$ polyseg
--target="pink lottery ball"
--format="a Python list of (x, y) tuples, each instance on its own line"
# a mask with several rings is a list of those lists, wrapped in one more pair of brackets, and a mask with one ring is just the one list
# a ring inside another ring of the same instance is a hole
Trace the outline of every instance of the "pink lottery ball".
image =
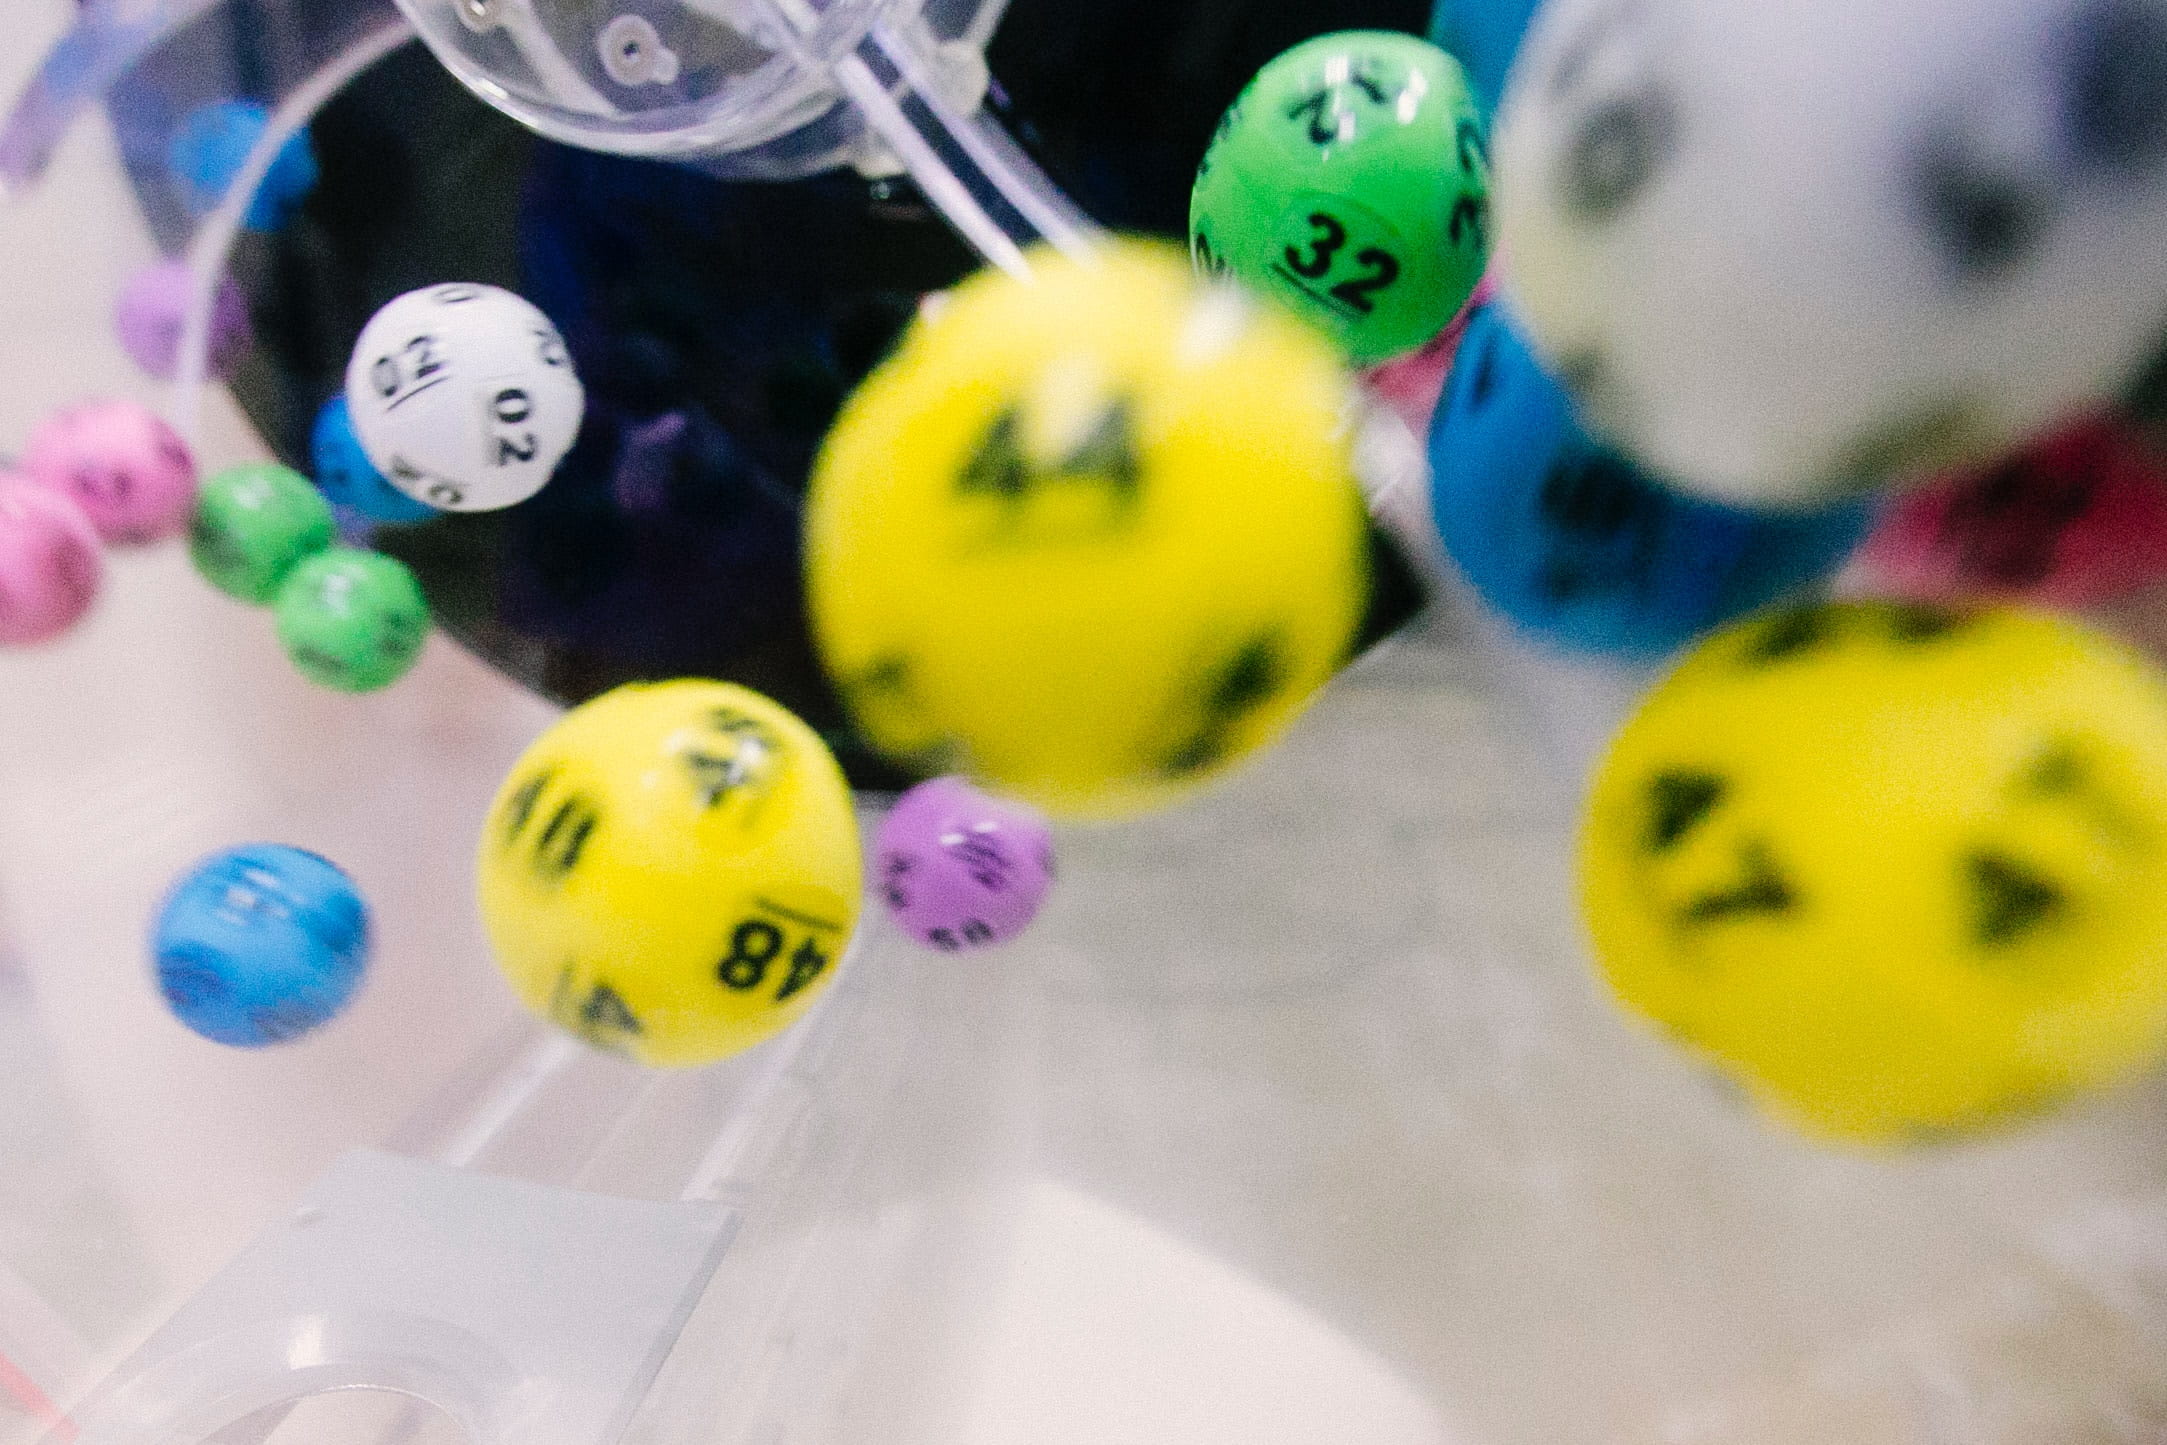
[[(181, 335), (193, 284), (192, 272), (184, 260), (157, 262), (134, 275), (123, 290), (116, 312), (117, 331), (124, 348), (139, 368), (156, 379), (171, 380), (177, 375)], [(225, 379), (253, 345), (253, 332), (246, 297), (230, 276), (222, 276), (214, 300), (207, 345), (207, 374)]]
[(182, 533), (189, 523), (197, 493), (197, 470), (189, 451), (176, 434), (149, 409), (129, 401), (89, 402), (53, 414), (34, 432), (22, 460), (23, 470), (36, 482), (68, 496), (79, 505), (101, 537), (115, 545), (146, 544)]
[(1050, 831), (1042, 818), (1029, 808), (996, 800), (957, 778), (941, 778), (920, 785), (903, 794), (879, 827), (877, 845), (880, 887), (893, 917), (920, 942), (947, 953), (1002, 943), (1020, 934), (1036, 916), (1050, 888), (1054, 867)]
[(2050, 605), (2080, 606), (2120, 596), (2167, 577), (2167, 462), (2128, 422), (2094, 418), (2055, 433), (1987, 469), (1943, 479), (1894, 499), (1859, 557), (1874, 582), (1905, 595), (1930, 600), (1983, 596), (2030, 600)]
[(0, 644), (21, 645), (46, 641), (66, 631), (87, 612), (99, 592), (104, 566), (98, 537), (79, 507), (66, 497), (14, 474), (0, 474)]

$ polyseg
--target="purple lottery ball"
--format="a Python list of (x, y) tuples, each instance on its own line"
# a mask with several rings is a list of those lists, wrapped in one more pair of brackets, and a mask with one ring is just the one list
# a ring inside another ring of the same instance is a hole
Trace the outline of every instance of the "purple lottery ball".
[(1031, 809), (991, 798), (958, 778), (940, 778), (905, 792), (884, 820), (877, 837), (879, 880), (882, 893), (894, 918), (920, 942), (947, 953), (996, 945), (1020, 934), (1036, 916), (1051, 886), (1054, 869), (1050, 832), (1044, 820)]
[[(186, 261), (173, 260), (156, 263), (138, 272), (124, 288), (117, 310), (117, 326), (123, 347), (141, 370), (156, 379), (171, 380), (177, 373), (182, 327), (193, 278)], [(253, 334), (246, 297), (230, 276), (222, 276), (214, 303), (208, 342), (207, 374), (224, 380), (253, 345)]]

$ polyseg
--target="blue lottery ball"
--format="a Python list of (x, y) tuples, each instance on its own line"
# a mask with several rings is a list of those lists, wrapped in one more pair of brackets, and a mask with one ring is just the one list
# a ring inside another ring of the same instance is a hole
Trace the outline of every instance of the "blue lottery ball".
[(310, 438), (313, 478), (326, 499), (378, 523), (416, 523), (436, 515), (435, 509), (400, 492), (381, 475), (368, 458), (354, 430), (347, 401), (341, 394), (327, 402), (317, 416)]
[(1541, 0), (1438, 0), (1432, 19), (1430, 40), (1462, 62), (1481, 113), (1486, 117), (1495, 112), (1523, 38), (1539, 6)]
[(1548, 374), (1494, 303), (1472, 316), (1431, 428), (1434, 516), (1446, 551), (1475, 590), (1522, 633), (1560, 649), (1652, 661), (1709, 630), (1833, 573), (1861, 540), (1873, 519), (1869, 504), (1857, 500), (1808, 512), (1749, 512), (1676, 493), (1589, 437), (1575, 421), (1565, 389)]
[[(232, 100), (203, 105), (185, 116), (168, 141), (167, 165), (190, 211), (200, 217), (214, 211), (268, 125), (271, 112), (255, 102)], [(296, 133), (280, 150), (253, 199), (243, 222), (248, 230), (263, 232), (278, 230), (316, 186), (320, 171), (306, 129)]]
[(255, 1049), (296, 1039), (326, 1024), (348, 1004), (362, 977), (370, 945), (367, 908), (346, 873), (318, 855), (286, 846), (263, 844), (234, 848), (209, 857), (180, 881), (165, 903), (154, 928), (152, 946), (159, 986), (171, 1010), (190, 1029), (215, 1043)]

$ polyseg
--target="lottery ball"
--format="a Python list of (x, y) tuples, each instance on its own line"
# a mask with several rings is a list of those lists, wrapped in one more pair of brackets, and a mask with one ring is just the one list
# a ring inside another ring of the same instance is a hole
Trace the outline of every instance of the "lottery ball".
[[(270, 110), (254, 102), (230, 100), (203, 105), (184, 117), (167, 142), (167, 167), (189, 211), (200, 218), (218, 208), (270, 124)], [(319, 168), (306, 129), (292, 135), (280, 149), (246, 211), (243, 222), (245, 229), (261, 232), (278, 231), (314, 190), (319, 178)]]
[(1445, 550), (1478, 594), (1525, 636), (1560, 649), (1638, 659), (1662, 657), (1710, 629), (1834, 573), (1866, 532), (1871, 512), (1857, 501), (1798, 512), (1751, 512), (1680, 494), (1589, 437), (1574, 420), (1568, 396), (1493, 304), (1475, 313), (1430, 431), (1434, 516)]
[(1105, 246), (1095, 268), (1040, 254), (1033, 283), (984, 272), (958, 288), (936, 318), (920, 320), (846, 406), (815, 465), (807, 502), (807, 589), (817, 642), (865, 737), (923, 776), (960, 772), (1058, 814), (1121, 815), (1174, 801), (1282, 733), (1348, 654), (1367, 588), (1364, 518), (1342, 423), (1350, 393), (1327, 343), (1297, 321), (1193, 277), (1176, 253), (1133, 241)]
[(186, 445), (155, 413), (135, 402), (103, 401), (80, 404), (52, 415), (33, 432), (22, 457), (22, 469), (32, 480), (71, 497), (104, 540), (117, 545), (147, 544), (180, 534), (187, 527), (196, 499), (198, 483), (195, 463)]
[(827, 986), (856, 925), (861, 889), (859, 842), (851, 795), (837, 762), (817, 735), (773, 701), (730, 683), (686, 680), (623, 687), (570, 711), (517, 761), (488, 815), (476, 862), (481, 911), (503, 973), (529, 1007), (598, 1047), (662, 1067), (698, 1066), (738, 1053), (794, 1023)]
[(2167, 296), (2167, 104), (2159, 60), (2167, 51), (2167, 0), (1556, 0), (1538, 12), (1499, 117), (1495, 150), (1500, 251), (1535, 340), (1573, 390), (1591, 427), (1656, 472), (1733, 502), (1796, 502), (1841, 488), (1994, 460), (2027, 437), (2122, 394), (2161, 345)]
[(78, 506), (67, 496), (14, 475), (0, 474), (0, 645), (25, 645), (48, 641), (72, 627), (92, 607), (102, 582), (104, 561), (97, 534)]
[(1430, 26), (1430, 40), (1456, 58), (1464, 68), (1472, 96), (1484, 117), (1494, 114), (1504, 91), (1507, 78), (1540, 0), (1438, 0)]
[(372, 464), (398, 489), (415, 500), (450, 511), (488, 511), (516, 505), (542, 488), (577, 437), (584, 414), (584, 395), (559, 332), (542, 312), (512, 292), (484, 285), (455, 283), (408, 293), (387, 305), (364, 327), (349, 364), (345, 389), (353, 428)]
[(394, 488), (374, 467), (354, 431), (348, 402), (342, 394), (329, 400), (318, 413), (311, 435), (311, 462), (318, 490), (334, 505), (347, 507), (375, 522), (398, 524), (419, 522), (435, 515), (435, 509)]
[(1487, 259), (1488, 182), (1482, 131), (1458, 63), (1438, 48), (1403, 33), (1358, 31), (1324, 36), (1296, 47), (1266, 66), (1226, 113), (1199, 170), (1190, 210), (1191, 255), (1204, 270), (1225, 271), (1284, 303), (1337, 338), (1356, 362), (1368, 365), (1416, 349), (1451, 322), (1481, 278)]
[(2011, 608), (1964, 612), (1918, 604), (1860, 603), (1784, 609), (1741, 622), (1698, 647), (1647, 698), (1597, 769), (1580, 836), (1580, 890), (1595, 953), (1621, 999), (1732, 1075), (1775, 1111), (1819, 1135), (1871, 1143), (1935, 1138), (2024, 1118), (2154, 1061), (2167, 1044), (2167, 683), (2132, 653), (2071, 620)]
[(343, 693), (367, 693), (390, 686), (412, 670), (430, 630), (430, 611), (418, 582), (404, 563), (374, 552), (334, 547), (298, 562), (280, 587), (274, 604), (277, 636), (297, 670), (314, 683)]
[(183, 1024), (209, 1041), (238, 1048), (258, 1048), (295, 1040), (320, 1028), (346, 1008), (362, 980), (370, 949), (369, 910), (349, 877), (333, 863), (311, 852), (276, 844), (255, 844), (215, 853), (184, 876), (167, 898), (154, 924), (151, 946), (158, 984), (169, 1007)]
[[(193, 272), (185, 260), (158, 262), (136, 273), (123, 288), (116, 312), (117, 332), (124, 348), (141, 371), (157, 379), (170, 380), (177, 374), (184, 319), (193, 292)], [(222, 275), (215, 291), (207, 338), (206, 373), (212, 378), (228, 378), (255, 342), (246, 297), (232, 277)]]
[(1900, 496), (1890, 504), (1862, 555), (1879, 588), (1922, 599), (2000, 597), (2077, 607), (2134, 592), (2167, 577), (2167, 463), (2142, 435), (2120, 420), (2093, 418), (2055, 433), (1982, 470), (1969, 470)]
[(1051, 886), (1054, 869), (1050, 830), (1034, 811), (995, 799), (955, 777), (927, 781), (903, 794), (881, 824), (876, 840), (880, 889), (891, 914), (908, 933), (929, 947), (951, 953), (999, 944), (1019, 935), (1035, 918)]
[(248, 463), (217, 473), (203, 485), (189, 529), (191, 558), (199, 574), (221, 591), (251, 605), (270, 605), (289, 574), (302, 560), (331, 548), (336, 538), (336, 522), (326, 500), (298, 473), (275, 463)]

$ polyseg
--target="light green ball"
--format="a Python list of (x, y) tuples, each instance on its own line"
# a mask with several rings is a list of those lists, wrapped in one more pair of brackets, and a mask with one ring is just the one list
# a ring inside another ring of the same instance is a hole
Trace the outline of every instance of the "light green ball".
[(1463, 70), (1449, 54), (1427, 42), (1396, 32), (1348, 31), (1307, 41), (1267, 64), (1227, 112), (1199, 170), (1189, 213), (1192, 255), (1200, 269), (1231, 274), (1303, 314), (1335, 336), (1357, 364), (1375, 364), (1415, 349), (1436, 336), (1462, 308), (1481, 279), (1488, 257), (1488, 179), (1482, 127)]
[(278, 636), (297, 669), (313, 682), (341, 692), (364, 693), (387, 687), (405, 675), (417, 660), (430, 628), (430, 612), (419, 584), (405, 564), (373, 552), (340, 548), (312, 556), (294, 569), (279, 592), (275, 612)]
[(271, 604), (289, 573), (303, 560), (332, 546), (336, 538), (335, 518), (329, 505), (307, 478), (283, 466), (268, 462), (243, 464), (217, 473), (202, 485), (189, 529), (190, 556), (198, 573), (226, 594), (255, 605)]

